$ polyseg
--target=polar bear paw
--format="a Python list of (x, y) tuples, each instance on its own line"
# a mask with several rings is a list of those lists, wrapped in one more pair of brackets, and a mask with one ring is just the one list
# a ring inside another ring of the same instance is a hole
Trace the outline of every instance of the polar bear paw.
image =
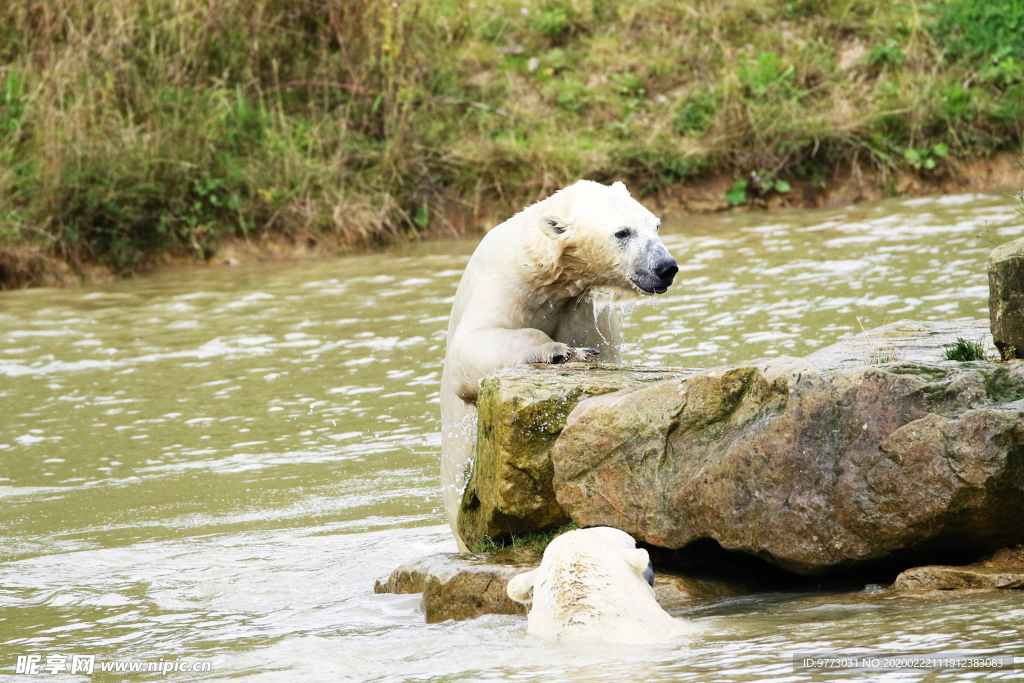
[(558, 348), (553, 349), (550, 353), (546, 362), (552, 364), (561, 364), (573, 362), (595, 362), (601, 353), (595, 348), (579, 348), (559, 343)]

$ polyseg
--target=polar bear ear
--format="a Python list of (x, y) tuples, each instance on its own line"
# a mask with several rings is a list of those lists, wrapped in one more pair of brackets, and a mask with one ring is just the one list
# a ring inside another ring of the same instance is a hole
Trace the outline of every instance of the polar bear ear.
[(649, 555), (647, 551), (641, 548), (627, 550), (621, 550), (623, 558), (638, 574), (645, 574), (650, 563)]
[(561, 217), (553, 215), (547, 215), (541, 217), (539, 221), (539, 226), (544, 233), (551, 239), (556, 239), (571, 227), (571, 223), (567, 220)]
[(617, 181), (611, 185), (611, 189), (617, 190), (623, 193), (628, 197), (631, 196), (625, 184), (620, 181)]
[(528, 604), (532, 602), (534, 585), (536, 578), (537, 570), (533, 570), (518, 575), (514, 577), (508, 582), (506, 591), (509, 597), (514, 601), (523, 604)]

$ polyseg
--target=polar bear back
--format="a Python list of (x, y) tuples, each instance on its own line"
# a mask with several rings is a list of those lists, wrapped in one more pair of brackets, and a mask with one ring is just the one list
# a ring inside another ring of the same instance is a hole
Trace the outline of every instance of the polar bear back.
[(617, 529), (600, 527), (573, 531), (558, 537), (546, 548), (540, 568), (509, 582), (509, 596), (520, 601), (530, 597), (527, 585), (532, 586), (532, 603), (528, 619), (528, 633), (544, 639), (575, 642), (590, 641), (641, 643), (670, 638), (685, 631), (684, 625), (667, 614), (656, 601), (653, 589), (644, 576), (649, 566), (647, 551), (637, 548), (629, 535)]

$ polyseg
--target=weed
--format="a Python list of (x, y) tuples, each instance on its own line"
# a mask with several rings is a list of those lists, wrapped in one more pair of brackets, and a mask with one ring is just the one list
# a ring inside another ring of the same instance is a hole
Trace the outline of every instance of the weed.
[(749, 91), (752, 96), (761, 98), (765, 97), (798, 98), (807, 94), (806, 90), (799, 89), (795, 83), (795, 68), (792, 64), (787, 66), (779, 55), (774, 52), (761, 52), (755, 60), (745, 60), (737, 71), (737, 75), (740, 81)]
[[(865, 362), (870, 365), (893, 363), (902, 361), (904, 356), (903, 352), (895, 345), (882, 339), (872, 337), (871, 331), (866, 329), (860, 318), (855, 317), (861, 330), (861, 335), (870, 347), (870, 351)], [(889, 320), (887, 319), (883, 322), (883, 326), (888, 324)]]
[(573, 82), (567, 82), (557, 97), (557, 103), (560, 108), (570, 112), (576, 112), (587, 106), (590, 102), (590, 97), (588, 88), (581, 84)]
[(653, 144), (627, 147), (618, 152), (613, 160), (616, 166), (625, 170), (627, 174), (639, 184), (638, 190), (643, 194), (699, 175), (707, 166), (707, 158), (684, 152), (673, 147), (670, 140), (666, 136), (658, 138)]
[(623, 97), (637, 99), (641, 98), (645, 95), (645, 91), (642, 80), (636, 74), (630, 73), (615, 73), (610, 76), (610, 80), (616, 93)]
[(748, 181), (742, 178), (736, 180), (733, 186), (725, 194), (725, 199), (730, 206), (739, 206), (747, 203), (747, 195)]
[(894, 346), (888, 346), (884, 345), (873, 348), (868, 364), (883, 364), (899, 362), (903, 360), (903, 354)]
[(985, 360), (985, 352), (983, 343), (979, 341), (975, 342), (969, 341), (959, 336), (954, 344), (944, 347), (943, 359), (946, 360), (964, 362)]
[(992, 55), (978, 73), (978, 81), (1004, 90), (1024, 80), (1024, 58), (1017, 58), (1012, 55), (1010, 46), (1005, 46)]
[(763, 170), (751, 173), (751, 187), (757, 191), (761, 196), (773, 191), (780, 193), (788, 193), (791, 189), (789, 182), (782, 179), (777, 178), (773, 172), (761, 169)]
[(469, 549), (474, 553), (485, 553), (506, 548), (506, 541), (502, 538), (496, 540), (489, 536), (485, 536), (482, 540)]
[(933, 33), (938, 40), (946, 46), (948, 60), (952, 61), (962, 56), (977, 59), (998, 53), (1012, 54), (1019, 59), (1024, 59), (1024, 5), (1018, 0), (950, 0), (942, 5), (942, 10), (935, 23)]
[(897, 41), (891, 38), (874, 46), (868, 54), (868, 63), (873, 66), (890, 69), (899, 69), (903, 64), (905, 57), (902, 49)]
[(910, 149), (910, 148), (904, 150), (904, 158), (914, 170), (935, 170), (938, 160), (946, 157), (948, 153), (948, 146), (942, 143), (938, 143), (930, 147), (919, 150)]
[(552, 37), (560, 36), (570, 31), (573, 26), (574, 11), (570, 4), (541, 10), (533, 22), (534, 27), (542, 34)]
[(696, 138), (701, 138), (711, 125), (716, 109), (716, 103), (712, 94), (706, 89), (697, 92), (684, 100), (673, 120), (673, 127), (678, 133)]
[(798, 178), (808, 181), (813, 188), (819, 189), (824, 187), (824, 181), (821, 176), (823, 168), (817, 164), (807, 161), (796, 165), (792, 170), (793, 174)]
[(738, 179), (725, 195), (727, 203), (731, 206), (738, 206), (746, 204), (749, 199), (753, 199), (758, 204), (763, 204), (765, 196), (773, 192), (785, 194), (791, 191), (791, 186), (788, 181), (777, 178), (775, 174), (770, 171), (762, 169), (763, 170), (751, 172), (749, 181), (744, 179)]
[(0, 137), (16, 134), (20, 128), (25, 109), (25, 100), (24, 83), (19, 74), (13, 71), (8, 71), (5, 79), (4, 88), (0, 93)]
[(472, 547), (471, 551), (475, 553), (484, 553), (509, 548), (528, 548), (537, 553), (542, 553), (547, 546), (555, 537), (578, 528), (575, 524), (570, 522), (555, 529), (544, 532), (533, 532), (520, 535), (512, 534), (507, 537), (500, 537), (496, 539), (486, 535), (483, 540)]

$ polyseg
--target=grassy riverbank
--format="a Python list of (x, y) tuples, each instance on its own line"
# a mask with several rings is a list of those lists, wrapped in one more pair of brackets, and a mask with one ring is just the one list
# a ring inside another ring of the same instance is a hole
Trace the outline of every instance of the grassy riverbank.
[(32, 255), (50, 255), (75, 267), (92, 262), (129, 274), (166, 252), (208, 257), (226, 236), (275, 234), (298, 239), (326, 237), (343, 244), (379, 243), (426, 231), (458, 230), (451, 216), (478, 217), (487, 209), (508, 212), (579, 177), (626, 180), (637, 194), (649, 194), (714, 175), (735, 179), (726, 198), (731, 204), (757, 204), (800, 183), (827, 186), (837, 169), (867, 172), (890, 192), (896, 170), (934, 180), (960, 173), (964, 163), (1002, 151), (1019, 151), (1024, 127), (1024, 6), (1016, 0), (881, 1), (745, 0), (696, 2), (589, 0), (464, 1), (161, 0), (23, 0), (0, 15), (0, 274), (0, 282), (30, 281)]

